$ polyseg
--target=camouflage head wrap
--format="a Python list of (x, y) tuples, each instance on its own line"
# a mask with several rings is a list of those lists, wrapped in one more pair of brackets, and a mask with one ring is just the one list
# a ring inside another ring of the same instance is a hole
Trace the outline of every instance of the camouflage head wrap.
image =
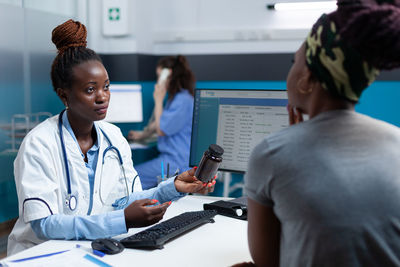
[(337, 96), (343, 97), (349, 100), (357, 102), (363, 90), (371, 84), (379, 73), (379, 70), (371, 66), (364, 60), (363, 60), (358, 52), (344, 43), (337, 32), (335, 23), (324, 13), (314, 25), (306, 40), (306, 63), (312, 73), (320, 82), (323, 88), (328, 91)]

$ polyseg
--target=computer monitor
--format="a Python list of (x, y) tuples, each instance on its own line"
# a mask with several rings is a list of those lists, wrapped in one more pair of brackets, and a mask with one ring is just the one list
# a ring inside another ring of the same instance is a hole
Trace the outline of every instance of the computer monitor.
[(278, 131), (288, 126), (288, 114), (286, 108), (288, 102), (287, 98), (287, 94), (285, 90), (268, 90), (264, 89), (260, 90), (218, 89), (196, 89), (195, 93), (190, 154), (189, 166), (197, 166), (199, 163), (204, 152), (210, 144), (217, 144), (224, 148), (223, 160), (218, 170), (243, 173), (246, 171), (249, 157), (253, 148), (265, 137), (271, 133)]
[(109, 122), (116, 123), (124, 123), (143, 122), (142, 94), (142, 89), (141, 85), (137, 84), (110, 84), (110, 90), (111, 96), (107, 113), (105, 120)]

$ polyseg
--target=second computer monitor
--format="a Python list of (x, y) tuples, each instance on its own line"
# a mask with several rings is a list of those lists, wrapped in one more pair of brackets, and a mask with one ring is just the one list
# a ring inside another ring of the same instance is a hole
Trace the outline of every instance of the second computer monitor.
[(195, 166), (199, 164), (202, 155), (209, 145), (214, 143), (219, 145), (224, 148), (223, 160), (220, 166), (220, 170), (242, 173), (246, 171), (249, 157), (252, 150), (263, 138), (272, 133), (280, 130), (288, 126), (288, 114), (286, 108), (287, 102), (287, 94), (285, 90), (252, 90), (248, 89), (244, 90), (234, 89), (196, 89), (195, 94), (192, 131), (190, 158), (190, 166)]
[(105, 120), (112, 123), (126, 123), (143, 122), (142, 92), (142, 88), (140, 84), (110, 84), (110, 100), (107, 113)]

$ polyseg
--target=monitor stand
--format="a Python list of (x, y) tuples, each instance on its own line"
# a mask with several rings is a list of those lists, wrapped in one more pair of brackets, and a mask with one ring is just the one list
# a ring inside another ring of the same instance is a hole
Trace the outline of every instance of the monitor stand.
[(232, 174), (229, 172), (222, 172), (222, 179), (224, 184), (223, 191), (223, 197), (229, 197), (229, 194), (235, 190), (239, 188), (242, 189), (242, 194), (243, 196), (244, 182), (236, 183), (232, 185), (231, 184), (232, 178)]

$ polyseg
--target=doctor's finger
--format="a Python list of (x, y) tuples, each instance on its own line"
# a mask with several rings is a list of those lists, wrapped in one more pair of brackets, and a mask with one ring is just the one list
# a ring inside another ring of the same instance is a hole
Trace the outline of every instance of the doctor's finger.
[(180, 174), (179, 173), (178, 179), (185, 182), (193, 182), (195, 179), (193, 175), (190, 175), (189, 171), (186, 171), (184, 172)]
[(148, 218), (149, 224), (149, 225), (159, 222), (163, 217), (165, 213), (164, 211), (163, 213), (155, 214), (157, 215), (152, 215)]
[(202, 188), (202, 189), (197, 191), (196, 193), (205, 195), (206, 194), (208, 193), (208, 189), (206, 188)]
[(208, 193), (212, 193), (213, 192), (215, 188), (215, 184), (211, 184), (213, 185), (208, 188)]
[(198, 191), (199, 190), (200, 190), (207, 185), (206, 184), (206, 183), (201, 182), (203, 181), (197, 180), (195, 181), (194, 181), (191, 183), (187, 184), (187, 186), (189, 186), (192, 190), (191, 192), (193, 192), (193, 190)]
[(192, 169), (190, 169), (187, 171), (189, 176), (194, 176), (197, 168), (197, 166), (193, 167)]
[(215, 180), (212, 181), (204, 185), (203, 184), (203, 188), (197, 193), (203, 194), (207, 194), (213, 192), (215, 187)]
[(164, 213), (166, 211), (168, 207), (172, 204), (172, 201), (167, 201), (169, 202), (164, 202), (163, 204), (159, 205), (159, 209), (160, 207), (163, 211), (164, 209)]
[(192, 190), (191, 192), (196, 193), (205, 194), (203, 193), (206, 189), (207, 191), (207, 184), (205, 183), (201, 183), (203, 182), (198, 181), (198, 184), (197, 182), (190, 185)]
[(170, 201), (171, 202), (166, 202), (162, 204), (156, 206), (150, 207), (147, 208), (149, 213), (149, 214), (153, 215), (164, 214), (172, 202)]
[(153, 205), (157, 203), (158, 201), (155, 199), (139, 199), (141, 200), (137, 200), (132, 203), (137, 203), (138, 205), (143, 206)]

